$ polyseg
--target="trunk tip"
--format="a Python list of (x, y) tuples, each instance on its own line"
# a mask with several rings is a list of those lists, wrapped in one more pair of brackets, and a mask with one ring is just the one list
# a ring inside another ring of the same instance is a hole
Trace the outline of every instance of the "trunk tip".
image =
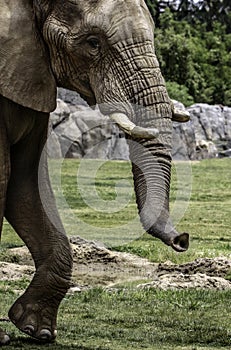
[(178, 252), (183, 252), (187, 251), (187, 250), (189, 246), (189, 234), (187, 233), (183, 233), (175, 237), (171, 244), (172, 248)]

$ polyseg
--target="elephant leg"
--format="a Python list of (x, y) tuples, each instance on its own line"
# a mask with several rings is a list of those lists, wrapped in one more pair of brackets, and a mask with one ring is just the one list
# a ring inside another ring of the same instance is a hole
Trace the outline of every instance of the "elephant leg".
[(1, 235), (2, 225), (3, 221), (5, 206), (6, 197), (7, 185), (9, 180), (10, 170), (10, 147), (9, 142), (7, 138), (7, 134), (5, 124), (3, 119), (0, 115), (0, 237)]
[[(38, 339), (45, 341), (52, 341), (56, 336), (56, 321), (58, 308), (69, 287), (70, 283), (72, 264), (72, 258), (70, 246), (59, 217), (56, 207), (48, 176), (46, 155), (42, 151), (46, 140), (48, 121), (48, 115), (42, 112), (41, 115), (36, 115), (33, 119), (33, 128), (21, 140), (11, 147), (11, 176), (8, 186), (5, 216), (17, 233), (25, 243), (31, 252), (35, 265), (36, 271), (33, 279), (23, 295), (14, 303), (9, 312), (9, 316), (12, 322), (22, 331)], [(47, 210), (43, 207), (41, 196), (46, 196), (45, 202)], [(32, 114), (40, 114), (37, 112), (27, 110)], [(41, 192), (40, 190), (39, 181), (41, 184)]]
[[(10, 171), (10, 156), (9, 143), (7, 139), (7, 136), (5, 124), (1, 114), (0, 116), (0, 237), (1, 235), (2, 225), (5, 207), (6, 194), (7, 188), (7, 184), (9, 179)], [(9, 342), (9, 337), (1, 328), (0, 331), (0, 346)]]

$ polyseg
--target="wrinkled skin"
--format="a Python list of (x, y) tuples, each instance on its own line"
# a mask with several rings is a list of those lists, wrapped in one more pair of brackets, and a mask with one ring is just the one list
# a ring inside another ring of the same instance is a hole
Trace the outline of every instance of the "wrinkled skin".
[[(101, 111), (106, 114), (121, 113), (129, 118), (129, 123), (137, 126), (136, 132), (130, 133), (128, 137), (137, 203), (141, 221), (146, 231), (155, 236), (178, 251), (185, 251), (188, 247), (188, 233), (179, 234), (172, 225), (169, 215), (169, 195), (171, 164), (171, 139), (173, 110), (154, 51), (153, 32), (154, 25), (143, 0), (50, 0), (0, 0), (0, 158), (0, 223), (4, 216), (27, 245), (34, 259), (36, 272), (33, 280), (23, 295), (15, 302), (9, 313), (9, 317), (18, 328), (30, 335), (41, 340), (50, 341), (56, 337), (56, 319), (58, 307), (70, 284), (72, 263), (71, 250), (58, 214), (48, 178), (47, 162), (42, 150), (46, 142), (49, 114), (56, 106), (56, 85), (78, 91), (90, 105), (100, 104)], [(43, 182), (42, 190), (46, 195), (46, 202), (49, 213), (43, 208), (38, 187), (38, 169)], [(0, 330), (0, 344), (8, 343), (9, 337)], [(146, 131), (150, 128), (155, 131), (155, 137), (146, 137)]]

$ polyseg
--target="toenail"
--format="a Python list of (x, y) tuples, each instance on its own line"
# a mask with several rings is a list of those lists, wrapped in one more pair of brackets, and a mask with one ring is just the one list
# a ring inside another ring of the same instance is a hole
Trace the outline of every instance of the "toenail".
[(24, 332), (31, 336), (34, 334), (35, 330), (33, 326), (31, 325), (26, 325), (23, 330)]
[(40, 333), (39, 337), (41, 340), (48, 341), (52, 339), (52, 335), (50, 331), (47, 329), (42, 329)]
[(10, 338), (6, 333), (0, 341), (0, 344), (3, 345), (9, 344), (10, 340)]

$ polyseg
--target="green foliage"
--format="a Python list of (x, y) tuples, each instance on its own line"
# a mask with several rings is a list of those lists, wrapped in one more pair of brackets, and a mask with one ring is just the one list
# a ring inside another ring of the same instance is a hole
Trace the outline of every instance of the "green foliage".
[(178, 21), (185, 20), (190, 23), (194, 24), (198, 22), (206, 24), (206, 29), (209, 31), (213, 30), (214, 21), (218, 21), (225, 24), (227, 33), (231, 33), (231, 5), (230, 0), (146, 0), (146, 3), (153, 17), (155, 22), (159, 26), (160, 15), (168, 8), (174, 14), (174, 18)]
[(185, 85), (180, 85), (178, 84), (179, 83), (167, 81), (166, 84), (168, 92), (172, 99), (182, 102), (186, 107), (192, 105), (194, 102), (193, 97), (189, 94), (188, 89)]
[(231, 48), (231, 15), (229, 12), (231, 5), (224, 1), (201, 1), (197, 2), (191, 1), (155, 1), (149, 0), (147, 4), (157, 25), (155, 33), (155, 45), (157, 54), (163, 74), (168, 84), (170, 98), (177, 98), (187, 105), (192, 102), (202, 102), (212, 104), (219, 104), (231, 106), (231, 58), (230, 54)]

